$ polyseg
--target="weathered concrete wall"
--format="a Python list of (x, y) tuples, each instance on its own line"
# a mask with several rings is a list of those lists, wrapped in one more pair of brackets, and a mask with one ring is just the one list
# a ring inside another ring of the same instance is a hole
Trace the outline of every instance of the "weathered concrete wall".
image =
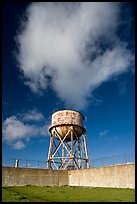
[(44, 169), (24, 168), (6, 167), (2, 167), (2, 186), (19, 186), (26, 185), (47, 186), (55, 186), (53, 185), (59, 186), (63, 185), (78, 186), (102, 187), (107, 187), (128, 188), (135, 188), (135, 164), (128, 164), (124, 165), (110, 166), (104, 167), (87, 169), (75, 170), (52, 170)]
[(46, 186), (52, 186), (56, 185), (59, 186), (64, 185), (68, 185), (68, 175), (67, 171), (50, 170), (46, 169), (42, 169), (26, 168), (5, 167), (4, 167), (2, 167), (2, 186), (20, 186), (27, 185)]
[(128, 164), (124, 165), (110, 166), (97, 168), (78, 170), (71, 170), (68, 172), (69, 180), (69, 185), (72, 186), (82, 186), (101, 187), (107, 187), (126, 188), (135, 188), (135, 165), (133, 164)]

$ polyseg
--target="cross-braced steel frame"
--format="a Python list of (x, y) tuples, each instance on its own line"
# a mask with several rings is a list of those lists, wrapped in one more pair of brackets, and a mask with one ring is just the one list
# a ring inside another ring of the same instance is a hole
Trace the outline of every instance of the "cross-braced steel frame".
[[(86, 135), (85, 133), (78, 137), (74, 129), (74, 128), (73, 124), (69, 129), (67, 133), (62, 137), (59, 132), (58, 132), (56, 127), (54, 128), (54, 132), (51, 134), (49, 150), (48, 154), (47, 167), (49, 169), (62, 169), (60, 170), (72, 169), (89, 168), (89, 162), (87, 146), (86, 141)], [(69, 137), (70, 139), (67, 138)], [(71, 134), (71, 138), (70, 136)]]

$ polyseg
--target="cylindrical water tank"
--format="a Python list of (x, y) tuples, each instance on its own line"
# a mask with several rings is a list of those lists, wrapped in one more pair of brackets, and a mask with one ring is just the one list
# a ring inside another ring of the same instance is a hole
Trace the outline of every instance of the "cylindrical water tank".
[[(77, 134), (73, 134), (73, 139), (77, 139), (75, 138), (80, 137), (85, 131), (85, 127), (84, 129), (83, 123), (84, 117), (80, 112), (72, 110), (61, 110), (52, 114), (52, 123), (49, 129), (49, 132), (52, 134), (54, 134), (54, 132), (58, 132), (61, 138), (63, 139), (70, 129), (71, 125), (73, 127), (74, 131)], [(71, 134), (69, 133), (65, 140), (70, 141), (71, 139)], [(58, 137), (55, 133), (55, 137), (57, 137), (58, 139)], [(75, 136), (77, 135), (77, 137)]]

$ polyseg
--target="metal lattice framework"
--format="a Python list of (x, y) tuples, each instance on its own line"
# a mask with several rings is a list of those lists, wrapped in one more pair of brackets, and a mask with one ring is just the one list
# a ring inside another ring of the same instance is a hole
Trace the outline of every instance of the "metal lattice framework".
[[(69, 129), (67, 133), (62, 137), (55, 127), (53, 134), (51, 134), (49, 150), (48, 154), (47, 167), (49, 169), (62, 169), (60, 170), (72, 169), (89, 168), (89, 163), (87, 147), (86, 140), (86, 135), (85, 133), (78, 137), (74, 129), (73, 124)], [(70, 134), (71, 136), (71, 140), (69, 140), (67, 139)]]

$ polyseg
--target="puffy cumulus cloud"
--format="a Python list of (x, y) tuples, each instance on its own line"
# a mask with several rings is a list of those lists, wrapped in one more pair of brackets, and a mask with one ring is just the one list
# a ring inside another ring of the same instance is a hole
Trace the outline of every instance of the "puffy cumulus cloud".
[(32, 110), (22, 114), (22, 116), (21, 114), (22, 120), (27, 121), (43, 121), (44, 119), (44, 117), (42, 113), (38, 112), (38, 110), (34, 110), (36, 109)]
[[(25, 121), (26, 119), (27, 123), (24, 122), (24, 118), (15, 116), (11, 116), (3, 121), (2, 126), (2, 128), (3, 142), (11, 146), (16, 149), (20, 149), (25, 148), (25, 147), (28, 143), (30, 140), (30, 138), (42, 136), (47, 136), (48, 134), (48, 126), (49, 126), (43, 119), (43, 124), (39, 125), (35, 123), (36, 124), (32, 124), (32, 118), (30, 117), (25, 118)], [(28, 111), (25, 115), (25, 113), (23, 114), (24, 116), (28, 114)], [(42, 118), (40, 117), (39, 117), (40, 120)], [(36, 118), (38, 121), (38, 117)], [(31, 125), (29, 122), (31, 121)], [(29, 114), (31, 112), (30, 110)], [(20, 115), (22, 114), (17, 114)], [(38, 115), (38, 112), (37, 113)], [(30, 118), (30, 121), (29, 120)]]
[(13, 148), (16, 149), (20, 149), (25, 148), (25, 146), (24, 142), (20, 141), (16, 141), (18, 142), (13, 143)]
[(82, 109), (88, 105), (89, 99), (92, 99), (93, 91), (104, 82), (110, 79), (114, 76), (122, 73), (128, 70), (133, 60), (133, 56), (127, 48), (125, 43), (120, 40), (117, 35), (117, 30), (119, 23), (120, 4), (111, 2), (64, 2), (38, 2), (30, 4), (26, 12), (26, 19), (22, 22), (20, 31), (16, 37), (16, 40), (18, 48), (17, 59), (19, 67), (24, 77), (25, 82), (35, 94), (42, 94), (46, 89), (50, 88), (54, 90), (59, 98), (65, 102), (67, 108), (73, 108)]

